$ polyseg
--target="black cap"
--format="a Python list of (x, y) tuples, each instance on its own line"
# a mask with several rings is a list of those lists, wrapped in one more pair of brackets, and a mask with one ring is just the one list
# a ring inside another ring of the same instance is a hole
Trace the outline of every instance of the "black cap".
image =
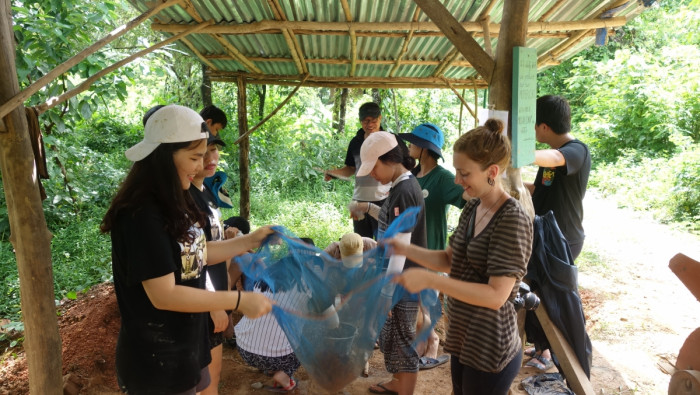
[(209, 132), (209, 136), (207, 140), (207, 145), (216, 144), (222, 146), (226, 146), (226, 145), (222, 139), (217, 135), (215, 135), (211, 132)]
[(359, 117), (360, 121), (364, 120), (366, 117), (370, 117), (377, 118), (381, 115), (381, 110), (378, 104), (373, 102), (367, 102), (362, 105), (359, 109)]

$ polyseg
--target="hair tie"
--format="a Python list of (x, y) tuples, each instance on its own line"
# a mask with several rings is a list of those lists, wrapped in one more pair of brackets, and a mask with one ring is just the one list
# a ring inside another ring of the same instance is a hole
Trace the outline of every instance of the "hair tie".
[(238, 299), (236, 305), (234, 309), (234, 311), (238, 311), (238, 308), (240, 304), (241, 294), (241, 293), (240, 289), (236, 290), (238, 291)]

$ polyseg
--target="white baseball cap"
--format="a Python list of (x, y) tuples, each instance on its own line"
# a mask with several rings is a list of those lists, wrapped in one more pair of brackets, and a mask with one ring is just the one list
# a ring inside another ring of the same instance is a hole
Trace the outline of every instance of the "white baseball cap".
[(397, 146), (398, 142), (396, 136), (388, 132), (382, 131), (377, 131), (369, 135), (362, 144), (360, 154), (361, 165), (356, 175), (359, 177), (369, 175), (373, 169), (379, 157), (385, 154)]
[(144, 135), (144, 139), (140, 142), (126, 150), (125, 154), (128, 159), (135, 162), (144, 159), (156, 149), (161, 143), (172, 143), (192, 141), (200, 139), (206, 139), (208, 135), (207, 129), (203, 127), (204, 121), (202, 117), (195, 111), (187, 107), (179, 105), (169, 105), (161, 108), (154, 112), (148, 119), (145, 124)]

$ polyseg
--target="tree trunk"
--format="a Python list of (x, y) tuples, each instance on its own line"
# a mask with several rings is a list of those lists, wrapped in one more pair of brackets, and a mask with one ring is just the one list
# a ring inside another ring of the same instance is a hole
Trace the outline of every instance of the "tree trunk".
[[(246, 219), (249, 219), (250, 213), (250, 203), (249, 152), (250, 146), (249, 137), (245, 136), (239, 143), (239, 164), (240, 186), (240, 211), (239, 215)], [(237, 96), (238, 122), (239, 136), (245, 135), (248, 129), (246, 89), (246, 84), (242, 77), (238, 77), (237, 82), (238, 92)]]
[[(489, 104), (494, 106), (494, 109), (508, 111), (508, 137), (512, 139), (511, 125), (512, 105), (512, 88), (513, 46), (525, 46), (527, 29), (529, 6), (530, 0), (505, 0), (502, 20), (499, 35), (496, 58), (489, 98)], [(507, 171), (507, 178), (510, 184), (505, 187), (513, 197), (519, 200), (523, 207), (530, 216), (534, 218), (534, 210), (531, 198), (522, 181), (520, 169), (511, 167)]]
[(264, 84), (260, 85), (260, 89), (258, 91), (259, 100), (258, 107), (258, 121), (261, 121), (264, 117), (265, 114), (264, 111), (266, 96), (266, 86), (267, 85)]
[(340, 96), (339, 111), (338, 116), (337, 135), (340, 136), (344, 134), (345, 127), (346, 121), (346, 113), (349, 88), (342, 88)]
[(208, 67), (206, 64), (202, 64), (202, 83), (200, 87), (201, 93), (202, 98), (203, 108), (212, 105), (211, 82), (210, 78), (207, 74)]
[(381, 96), (378, 88), (372, 88), (372, 101), (380, 105), (380, 109), (381, 107)]
[[(61, 344), (56, 314), (50, 243), (51, 235), (47, 228), (40, 196), (33, 151), (30, 142), (24, 105), (20, 105), (4, 117), (5, 131), (0, 133), (0, 164), (11, 232), (10, 240), (15, 250), (20, 282), (21, 307), (25, 329), (25, 340), (24, 344), (29, 373), (29, 389), (31, 394), (62, 394)], [(15, 63), (15, 50), (12, 31), (12, 21), (9, 0), (0, 0), (0, 103), (5, 103), (19, 92)]]

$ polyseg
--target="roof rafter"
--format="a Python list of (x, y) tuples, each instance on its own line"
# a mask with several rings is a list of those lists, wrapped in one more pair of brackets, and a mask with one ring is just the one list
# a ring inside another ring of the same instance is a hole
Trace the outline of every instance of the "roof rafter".
[[(283, 29), (282, 33), (287, 44), (298, 71), (301, 75), (309, 72), (305, 63), (304, 55), (292, 29)], [(287, 21), (287, 19), (278, 1), (279, 0), (268, 0), (268, 3), (274, 14), (276, 19), (280, 21)]]

